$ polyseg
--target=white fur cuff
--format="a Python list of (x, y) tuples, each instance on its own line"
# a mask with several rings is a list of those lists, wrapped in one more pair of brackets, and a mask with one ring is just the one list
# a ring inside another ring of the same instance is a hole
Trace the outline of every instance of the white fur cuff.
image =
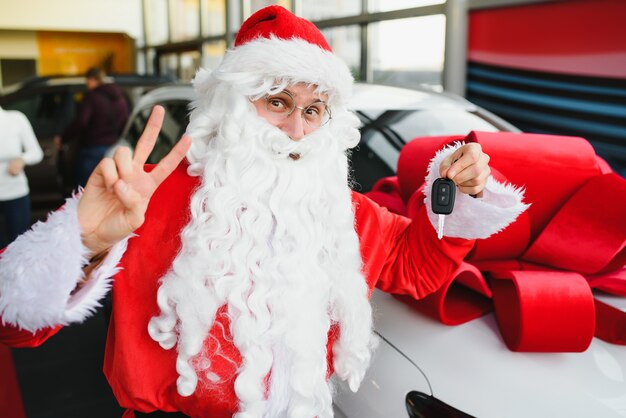
[(77, 214), (78, 196), (67, 199), (62, 209), (50, 214), (46, 222), (39, 222), (9, 245), (0, 257), (0, 316), (3, 322), (33, 332), (39, 329), (83, 321), (99, 306), (98, 301), (107, 293), (110, 287), (111, 278), (116, 272), (116, 266), (124, 251), (127, 243), (126, 239), (114, 246), (99, 268), (93, 271), (90, 280), (78, 291), (72, 295), (78, 283), (83, 277), (83, 268), (88, 262), (87, 258), (88, 250), (82, 243)]
[[(453, 212), (445, 217), (444, 236), (471, 239), (481, 239), (486, 238), (502, 230), (516, 219), (529, 205), (522, 203), (524, 193), (522, 189), (509, 184), (505, 185), (489, 177), (482, 198), (475, 198), (463, 193), (457, 193)], [(440, 150), (435, 156), (429, 166), (424, 191), (428, 216), (433, 228), (437, 229), (438, 221), (438, 216), (431, 211), (431, 190), (433, 182), (439, 177), (439, 166), (444, 159), (464, 144), (459, 142)]]

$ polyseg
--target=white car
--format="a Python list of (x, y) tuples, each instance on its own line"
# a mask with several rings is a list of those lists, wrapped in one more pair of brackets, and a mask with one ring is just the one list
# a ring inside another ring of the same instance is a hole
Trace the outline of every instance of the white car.
[[(593, 418), (626, 417), (626, 347), (609, 344), (595, 338), (584, 353), (525, 353), (509, 351), (502, 339), (493, 313), (458, 326), (444, 325), (420, 313), (388, 294), (375, 290), (372, 299), (375, 317), (375, 329), (380, 338), (380, 344), (359, 391), (355, 393), (339, 384), (335, 400), (335, 416), (351, 418), (452, 418), (469, 417), (492, 418), (564, 417)], [(520, 132), (517, 128), (498, 117), (458, 96), (426, 90), (413, 90), (357, 83), (350, 107), (362, 119), (362, 140), (351, 156), (356, 181), (362, 191), (369, 191), (377, 179), (395, 174), (399, 151), (407, 142), (417, 137), (453, 135), (464, 135), (473, 130)], [(122, 143), (134, 146), (147, 121), (151, 109), (156, 103), (165, 106), (167, 113), (164, 126), (149, 162), (156, 162), (165, 155), (183, 133), (188, 121), (188, 105), (194, 94), (190, 85), (178, 85), (159, 88), (143, 96), (137, 103), (123, 135)], [(626, 299), (597, 294), (598, 298), (626, 312)]]
[[(375, 329), (381, 340), (373, 361), (358, 392), (354, 393), (341, 385), (335, 398), (336, 417), (385, 418), (391, 417), (432, 418), (593, 418), (611, 418), (626, 417), (626, 347), (607, 343), (594, 337), (589, 349), (581, 353), (530, 353), (510, 351), (503, 341), (493, 313), (461, 325), (447, 326), (418, 312), (390, 295), (376, 290), (373, 294), (372, 303), (375, 314)], [(626, 312), (626, 299), (605, 295), (594, 295), (601, 300)]]

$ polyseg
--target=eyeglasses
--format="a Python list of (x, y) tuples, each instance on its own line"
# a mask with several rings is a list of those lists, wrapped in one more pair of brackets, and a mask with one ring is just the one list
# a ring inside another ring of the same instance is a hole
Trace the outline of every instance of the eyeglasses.
[(300, 109), (302, 112), (301, 116), (307, 125), (313, 128), (317, 128), (325, 125), (331, 118), (330, 109), (324, 101), (318, 100), (305, 107), (296, 106), (293, 96), (289, 91), (283, 91), (276, 94), (266, 96), (266, 109), (273, 115), (280, 119), (284, 119), (290, 116), (296, 109)]

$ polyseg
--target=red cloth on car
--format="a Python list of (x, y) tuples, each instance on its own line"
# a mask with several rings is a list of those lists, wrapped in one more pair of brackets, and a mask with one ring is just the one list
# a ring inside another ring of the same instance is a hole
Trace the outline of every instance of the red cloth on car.
[(626, 221), (626, 180), (611, 172), (607, 164), (596, 156), (590, 144), (582, 138), (532, 134), (494, 133), (472, 132), (465, 138), (457, 136), (417, 138), (405, 146), (400, 155), (397, 176), (391, 183), (385, 178), (367, 196), (400, 214), (411, 214), (424, 199), (415, 192), (421, 188), (431, 156), (444, 145), (455, 141), (478, 142), (491, 158), (490, 164), (494, 178), (525, 187), (525, 202), (531, 203), (530, 208), (505, 230), (486, 239), (478, 241), (466, 261), (440, 290), (421, 301), (401, 299), (447, 324), (459, 324), (477, 318), (494, 309), (503, 337), (509, 349), (519, 351), (585, 351), (594, 336), (616, 344), (626, 344), (626, 313), (595, 300), (591, 289), (597, 289), (626, 297)]

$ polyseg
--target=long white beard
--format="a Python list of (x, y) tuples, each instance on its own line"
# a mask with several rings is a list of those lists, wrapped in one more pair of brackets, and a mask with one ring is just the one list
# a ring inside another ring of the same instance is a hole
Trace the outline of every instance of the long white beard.
[[(336, 116), (332, 123), (297, 142), (289, 140), (282, 132), (256, 116), (248, 103), (240, 103), (233, 115), (225, 115), (218, 130), (209, 133), (210, 139), (195, 146), (190, 173), (202, 175), (202, 184), (191, 199), (191, 220), (182, 233), (182, 247), (158, 292), (160, 315), (149, 322), (150, 336), (166, 350), (177, 344), (178, 393), (186, 397), (195, 391), (198, 381), (229, 379), (210, 368), (211, 353), (203, 353), (203, 345), (215, 320), (216, 311), (226, 304), (233, 341), (243, 360), (234, 384), (240, 407), (237, 417), (332, 417), (332, 389), (327, 379), (326, 343), (331, 324), (338, 323), (341, 335), (333, 346), (335, 372), (356, 391), (368, 365), (373, 345), (371, 313), (366, 284), (361, 272), (362, 265), (348, 181), (348, 167), (342, 135), (354, 135), (354, 116), (346, 113)], [(296, 162), (287, 156), (295, 152), (302, 157)], [(269, 390), (264, 383), (270, 374)]]

